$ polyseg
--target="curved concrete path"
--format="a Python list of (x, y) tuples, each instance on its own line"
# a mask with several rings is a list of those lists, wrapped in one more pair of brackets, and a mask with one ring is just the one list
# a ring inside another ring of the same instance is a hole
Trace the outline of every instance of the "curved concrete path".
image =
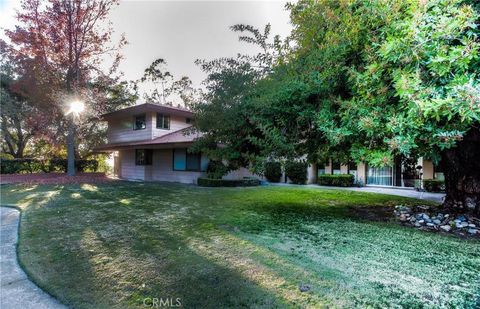
[(38, 309), (49, 308), (67, 308), (52, 297), (44, 292), (38, 287), (30, 281), (25, 273), (18, 264), (16, 253), (16, 244), (18, 240), (19, 211), (13, 208), (7, 207), (0, 207), (0, 308), (20, 308), (25, 309), (34, 308)]

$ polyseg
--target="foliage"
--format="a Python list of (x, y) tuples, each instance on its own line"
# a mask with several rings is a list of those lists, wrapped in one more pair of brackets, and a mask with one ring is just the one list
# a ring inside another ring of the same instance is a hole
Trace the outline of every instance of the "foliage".
[[(122, 34), (117, 44), (112, 43), (113, 28), (108, 19), (111, 9), (118, 4), (118, 0), (67, 1), (59, 0), (44, 1), (22, 0), (21, 8), (17, 13), (17, 23), (14, 29), (4, 31), (10, 43), (0, 40), (2, 51), (10, 63), (15, 64), (15, 75), (19, 76), (15, 81), (15, 89), (35, 107), (33, 116), (39, 128), (35, 138), (43, 139), (58, 148), (62, 148), (67, 134), (73, 138), (70, 130), (72, 118), (64, 116), (68, 110), (68, 103), (74, 100), (82, 100), (86, 106), (85, 112), (74, 119), (77, 127), (76, 134), (78, 146), (74, 151), (77, 158), (88, 155), (95, 146), (105, 139), (105, 126), (98, 121), (100, 115), (120, 106), (131, 103), (130, 91), (124, 92), (119, 82), (120, 74), (117, 69), (121, 56), (118, 51), (127, 43)], [(118, 100), (118, 95), (129, 97), (124, 100)], [(107, 64), (107, 59), (112, 61)]]
[(210, 160), (208, 163), (206, 173), (208, 178), (211, 179), (222, 179), (222, 177), (228, 174), (229, 170), (229, 169), (222, 161), (216, 160)]
[[(0, 160), (0, 169), (1, 174), (10, 174), (33, 173), (67, 172), (67, 159), (54, 158), (49, 160), (44, 160), (28, 158), (23, 158), (21, 159), (4, 159)], [(74, 161), (77, 171), (82, 172), (98, 172), (99, 162), (96, 160), (84, 160), (79, 159)]]
[(150, 66), (145, 69), (144, 74), (141, 79), (135, 82), (135, 87), (138, 88), (141, 84), (147, 88), (154, 88), (150, 92), (146, 90), (143, 96), (146, 101), (163, 103), (161, 104), (174, 105), (171, 101), (172, 95), (181, 99), (185, 107), (190, 107), (195, 99), (201, 94), (201, 89), (195, 89), (192, 82), (188, 76), (182, 76), (179, 80), (174, 80), (174, 76), (167, 70), (167, 62), (162, 58), (158, 58), (151, 63)]
[(282, 167), (280, 162), (270, 161), (266, 162), (265, 161), (264, 171), (264, 175), (268, 181), (273, 182), (279, 182), (281, 178), (282, 174)]
[(324, 174), (318, 176), (318, 184), (320, 185), (329, 186), (350, 187), (354, 185), (354, 176), (349, 174), (338, 174), (336, 175)]
[(433, 179), (425, 179), (427, 180), (423, 180), (423, 188), (428, 192), (444, 192), (445, 190), (445, 181), (441, 180)]
[[(198, 145), (200, 150), (221, 143), (226, 147), (211, 153), (245, 166), (267, 158), (282, 159), (305, 157), (309, 163), (333, 156), (341, 162), (362, 161), (372, 166), (390, 166), (396, 156), (416, 158), (421, 156), (437, 163), (449, 148), (462, 146), (458, 143), (480, 127), (480, 45), (479, 34), (480, 6), (472, 0), (431, 0), (427, 1), (363, 0), (320, 1), (301, 0), (288, 6), (293, 32), (284, 42), (270, 45), (271, 52), (261, 48), (264, 57), (240, 57), (236, 59), (223, 59), (201, 64), (208, 74), (206, 99), (196, 105), (198, 128), (206, 133)], [(263, 46), (267, 37), (253, 27), (235, 27), (252, 32), (253, 36), (243, 41)], [(453, 181), (452, 188), (466, 192), (472, 187), (479, 188), (480, 179), (476, 175), (471, 182)], [(268, 71), (256, 62), (261, 59), (272, 59)], [(275, 53), (273, 58), (266, 56)]]
[(15, 65), (7, 60), (4, 54), (2, 53), (0, 80), (1, 128), (1, 145), (3, 153), (7, 153), (16, 158), (21, 158), (30, 153), (31, 141), (41, 128), (41, 122), (37, 120), (38, 110), (29, 98), (28, 99), (16, 85), (25, 78), (14, 71), (16, 71)]
[(285, 172), (286, 176), (290, 179), (292, 183), (297, 184), (305, 184), (307, 179), (307, 164), (306, 162), (298, 161), (287, 161), (285, 165)]
[(254, 178), (236, 179), (227, 179), (209, 178), (205, 178), (199, 177), (201, 178), (198, 178), (197, 182), (199, 186), (208, 187), (240, 187), (257, 186), (261, 183), (260, 182), (259, 180)]

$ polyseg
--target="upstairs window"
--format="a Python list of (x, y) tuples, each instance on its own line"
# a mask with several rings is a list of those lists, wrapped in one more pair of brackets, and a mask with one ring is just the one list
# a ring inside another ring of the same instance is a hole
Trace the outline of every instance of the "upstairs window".
[(135, 155), (135, 159), (136, 165), (152, 165), (152, 160), (153, 150), (151, 149), (136, 149)]
[(140, 115), (138, 115), (134, 116), (134, 125), (133, 129), (135, 130), (139, 130), (146, 129), (146, 115), (144, 114)]
[(164, 114), (158, 113), (157, 112), (156, 124), (156, 128), (160, 129), (164, 129), (169, 130), (170, 128), (170, 116)]

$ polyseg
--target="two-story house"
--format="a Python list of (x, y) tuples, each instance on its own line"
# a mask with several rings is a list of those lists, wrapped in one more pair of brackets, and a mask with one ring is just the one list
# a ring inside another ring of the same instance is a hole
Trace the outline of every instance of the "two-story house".
[[(164, 181), (188, 183), (196, 183), (197, 179), (205, 173), (208, 163), (208, 158), (201, 154), (189, 153), (187, 150), (199, 135), (190, 131), (195, 115), (187, 109), (166, 105), (147, 103), (123, 109), (103, 115), (103, 120), (108, 121), (108, 143), (96, 150), (114, 153), (114, 172), (119, 178), (152, 181)], [(369, 185), (405, 187), (412, 187), (416, 179), (433, 179), (442, 177), (442, 171), (434, 167), (431, 161), (420, 159), (407, 166), (401, 162), (395, 162), (394, 166), (380, 167), (371, 167), (364, 163), (344, 165), (332, 160), (316, 164), (311, 164), (308, 168), (308, 183), (316, 183), (319, 174), (353, 174), (358, 184)], [(247, 176), (254, 176), (245, 168), (227, 174), (226, 179), (237, 179)]]
[[(205, 173), (208, 163), (208, 158), (200, 153), (189, 153), (187, 150), (198, 136), (197, 133), (188, 132), (194, 120), (194, 114), (187, 109), (165, 105), (149, 103), (145, 103), (126, 108), (110, 113), (102, 115), (102, 119), (108, 122), (107, 137), (109, 143), (96, 149), (97, 151), (112, 152), (114, 156), (114, 174), (123, 179), (154, 181), (165, 181), (187, 183), (196, 183), (197, 179)], [(246, 168), (228, 174), (225, 178), (230, 179), (241, 178), (245, 176), (252, 176)]]

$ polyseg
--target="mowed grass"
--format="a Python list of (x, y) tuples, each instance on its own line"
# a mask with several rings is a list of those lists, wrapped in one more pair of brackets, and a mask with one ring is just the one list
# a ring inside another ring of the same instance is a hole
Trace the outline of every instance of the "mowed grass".
[[(179, 184), (118, 182), (98, 185), (28, 186), (2, 185), (2, 204), (15, 204), (23, 210), (18, 251), (21, 263), (36, 283), (67, 305), (77, 308), (107, 308), (144, 307), (144, 299), (158, 298), (176, 304), (177, 298), (185, 308), (223, 308), (344, 307), (417, 307), (474, 308), (480, 306), (480, 242), (401, 227), (394, 222), (371, 221), (358, 217), (358, 210), (368, 206), (381, 208), (401, 204), (426, 204), (421, 201), (391, 196), (344, 191), (286, 187), (229, 188), (202, 188)], [(299, 285), (310, 286), (310, 291), (300, 292)]]

